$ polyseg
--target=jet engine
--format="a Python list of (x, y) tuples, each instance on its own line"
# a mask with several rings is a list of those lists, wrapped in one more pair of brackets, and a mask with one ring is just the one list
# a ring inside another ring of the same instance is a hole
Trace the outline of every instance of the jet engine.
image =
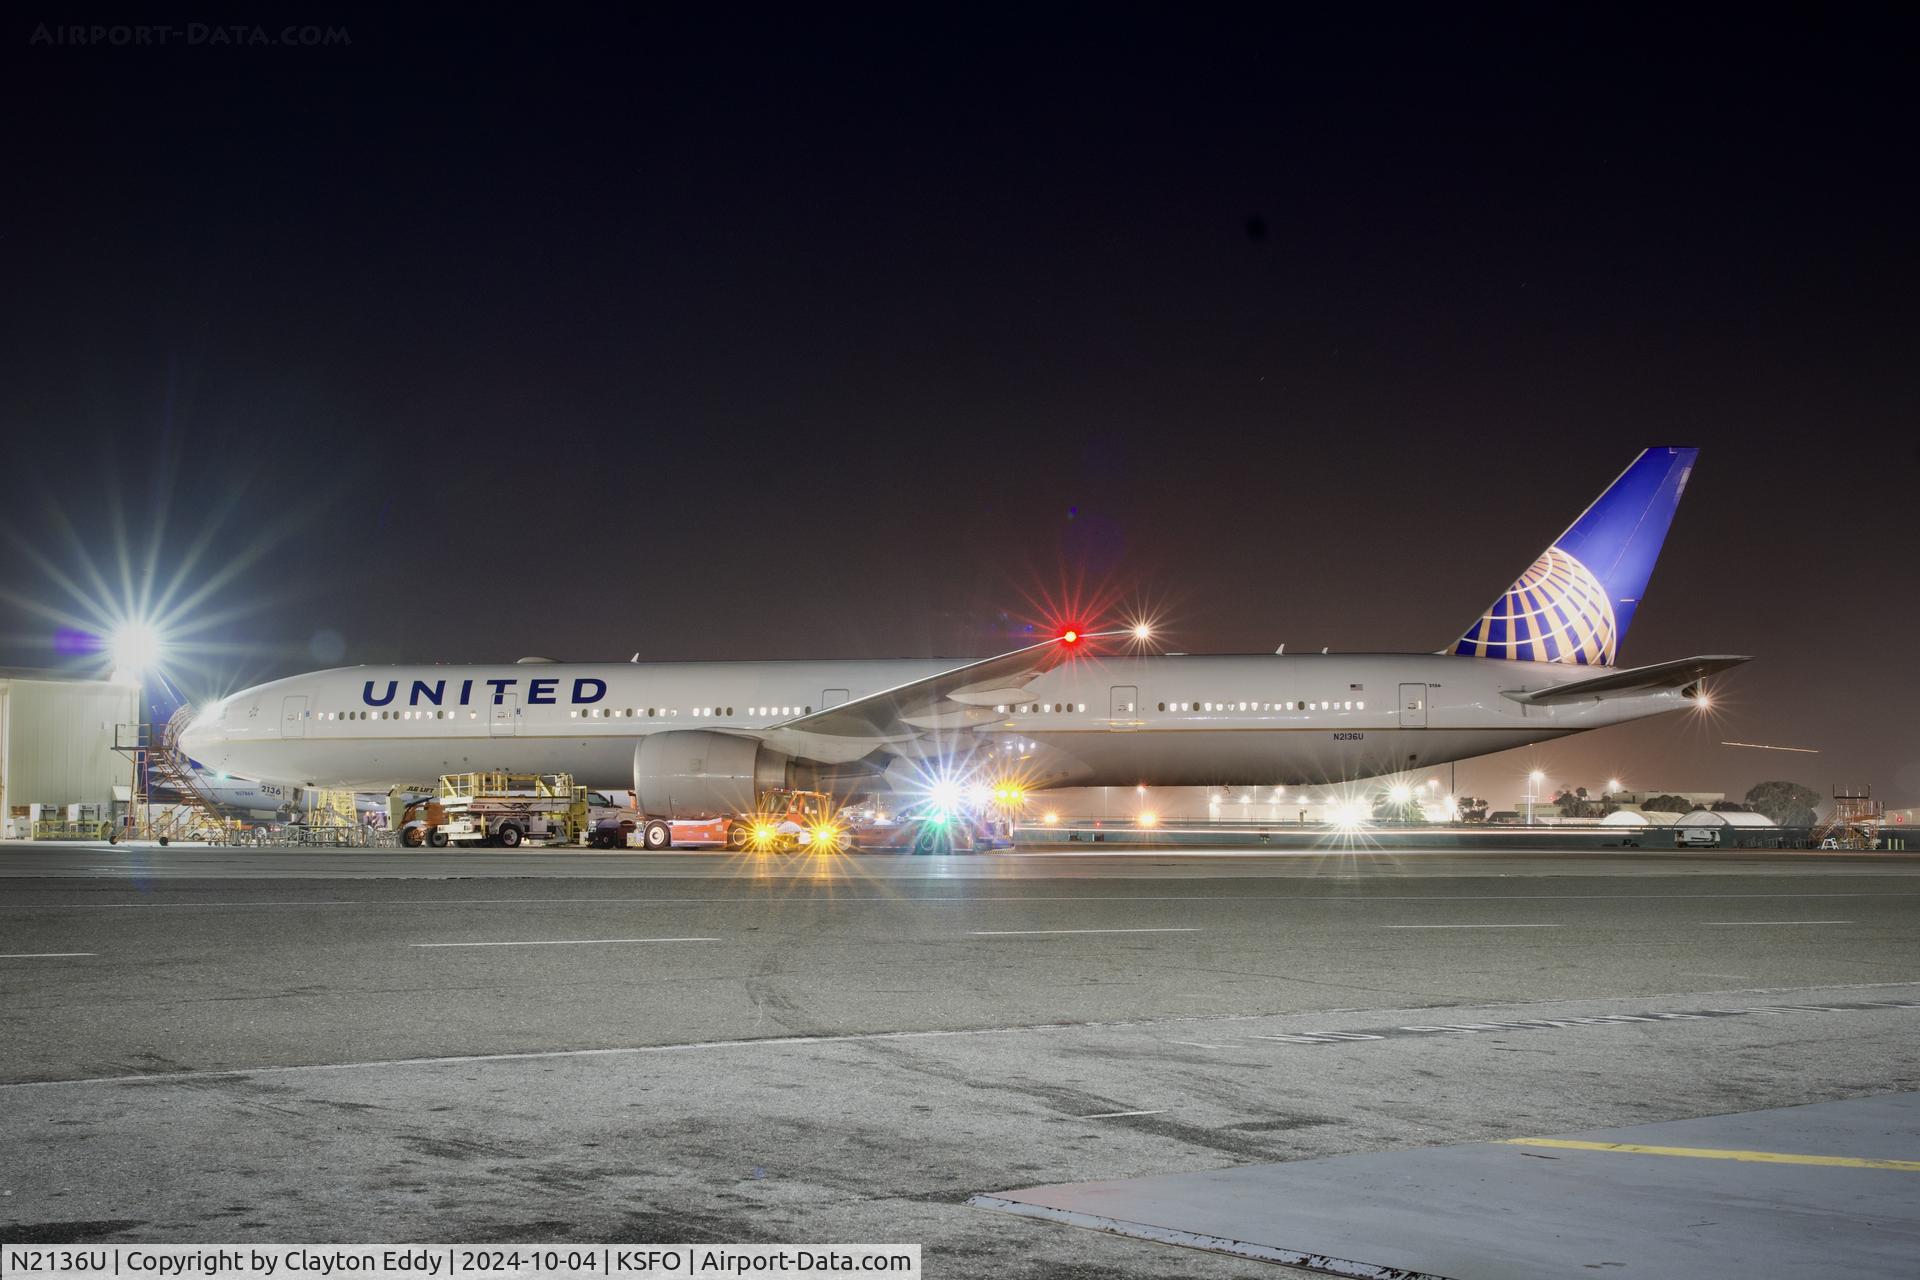
[(789, 785), (789, 758), (752, 738), (702, 730), (675, 730), (645, 735), (634, 749), (634, 787), (640, 812), (654, 817), (681, 818), (713, 817), (752, 811), (762, 790)]

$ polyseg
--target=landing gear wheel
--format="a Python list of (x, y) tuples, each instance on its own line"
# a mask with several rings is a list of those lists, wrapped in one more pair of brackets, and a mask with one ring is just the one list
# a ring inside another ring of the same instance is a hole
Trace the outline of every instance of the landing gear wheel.
[(512, 823), (502, 824), (497, 833), (498, 843), (503, 847), (511, 849), (521, 846), (524, 834), (522, 830), (518, 825)]
[(446, 848), (449, 843), (449, 836), (444, 832), (436, 829), (429, 834), (427, 842), (432, 848)]
[(650, 851), (659, 851), (671, 847), (672, 841), (671, 827), (665, 820), (651, 819), (645, 825), (643, 832), (643, 846)]

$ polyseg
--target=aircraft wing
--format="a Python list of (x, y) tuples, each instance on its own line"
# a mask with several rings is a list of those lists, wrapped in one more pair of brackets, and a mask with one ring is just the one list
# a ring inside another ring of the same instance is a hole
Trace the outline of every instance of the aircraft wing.
[(880, 746), (914, 741), (933, 731), (963, 731), (1006, 718), (995, 707), (1022, 700), (1028, 681), (1083, 652), (1087, 642), (1127, 632), (1078, 633), (1074, 641), (1057, 638), (920, 679), (772, 726), (752, 735), (789, 754), (825, 761), (856, 759)]
[(1610, 671), (1601, 675), (1530, 691), (1502, 691), (1506, 698), (1528, 705), (1551, 705), (1616, 698), (1685, 687), (1713, 674), (1730, 669), (1750, 660), (1750, 656), (1711, 655), (1693, 657), (1640, 667)]

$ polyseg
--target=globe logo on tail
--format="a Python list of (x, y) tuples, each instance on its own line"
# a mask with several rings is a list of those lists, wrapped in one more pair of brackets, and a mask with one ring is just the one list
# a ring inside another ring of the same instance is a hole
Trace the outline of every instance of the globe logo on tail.
[(1612, 665), (1618, 637), (1613, 606), (1598, 578), (1577, 559), (1557, 546), (1549, 548), (1457, 643), (1456, 654), (1523, 661), (1539, 661), (1586, 665)]

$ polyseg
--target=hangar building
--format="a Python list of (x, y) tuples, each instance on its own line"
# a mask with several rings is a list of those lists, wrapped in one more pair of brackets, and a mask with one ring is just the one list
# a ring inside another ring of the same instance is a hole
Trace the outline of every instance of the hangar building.
[(136, 684), (72, 677), (62, 673), (0, 667), (0, 819), (0, 833), (26, 835), (29, 806), (112, 802), (118, 792), (124, 797), (129, 781), (127, 760), (113, 751), (116, 725), (134, 723), (139, 719), (140, 688)]

